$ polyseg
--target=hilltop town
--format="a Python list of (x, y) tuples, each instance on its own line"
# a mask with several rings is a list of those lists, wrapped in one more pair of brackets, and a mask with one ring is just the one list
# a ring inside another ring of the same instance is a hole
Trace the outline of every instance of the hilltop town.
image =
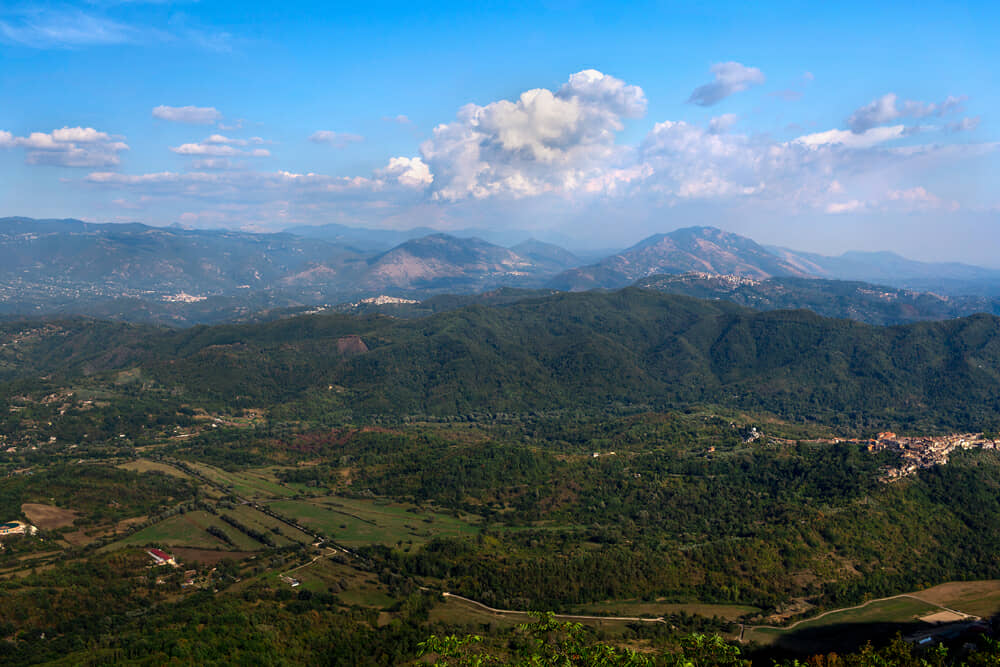
[(1000, 441), (986, 437), (981, 433), (968, 433), (934, 437), (922, 436), (917, 437), (899, 436), (893, 432), (881, 432), (867, 446), (869, 451), (894, 451), (899, 453), (900, 459), (897, 466), (886, 469), (883, 481), (891, 482), (913, 474), (918, 470), (946, 464), (952, 452), (958, 449), (967, 449), (978, 448), (991, 450), (1000, 447)]

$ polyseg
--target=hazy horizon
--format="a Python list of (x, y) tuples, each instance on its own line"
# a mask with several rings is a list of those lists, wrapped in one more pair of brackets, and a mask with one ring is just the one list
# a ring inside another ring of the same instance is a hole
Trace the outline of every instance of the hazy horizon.
[(0, 215), (265, 231), (334, 223), (357, 227), (522, 230), (542, 240), (577, 239), (576, 249), (625, 248), (652, 234), (695, 225), (719, 227), (766, 244), (823, 254), (888, 250), (913, 259), (1000, 266), (993, 250), (1000, 241), (999, 137), (991, 113), (1000, 97), (991, 79), (999, 54), (991, 36), (999, 11), (992, 3), (922, 6), (853, 3), (824, 8), (777, 1), (751, 7), (729, 2), (691, 9), (653, 3), (622, 6), (558, 1), (530, 8), (477, 7), (461, 4), (416, 8), (401, 3), (280, 10), (265, 3), (88, 0), (84, 2), (14, 2), (0, 9), (0, 82), (12, 103), (0, 108)]

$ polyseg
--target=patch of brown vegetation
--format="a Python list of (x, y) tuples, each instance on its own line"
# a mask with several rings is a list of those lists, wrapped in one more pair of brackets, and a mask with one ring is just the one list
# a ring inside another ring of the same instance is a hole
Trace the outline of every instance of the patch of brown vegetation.
[(367, 426), (359, 429), (333, 429), (329, 431), (321, 432), (304, 433), (297, 435), (292, 442), (277, 442), (273, 443), (288, 450), (303, 453), (319, 453), (329, 448), (339, 448), (343, 446), (360, 433), (400, 434), (402, 432), (381, 427)]
[(369, 349), (360, 336), (354, 335), (338, 338), (336, 344), (338, 353), (342, 355), (354, 355), (366, 353)]
[(64, 533), (63, 538), (70, 546), (79, 547), (85, 546), (96, 540), (96, 537), (88, 535), (85, 531), (81, 530)]
[(792, 599), (787, 603), (778, 608), (775, 613), (767, 617), (765, 620), (768, 624), (778, 625), (783, 623), (794, 617), (805, 613), (815, 606), (805, 598), (798, 597)]
[(34, 503), (24, 503), (21, 507), (22, 511), (32, 524), (43, 530), (51, 530), (70, 526), (81, 515), (73, 510), (65, 509), (50, 505)]
[(131, 526), (142, 523), (148, 520), (148, 516), (141, 516), (120, 520), (116, 525), (116, 531), (123, 532)]

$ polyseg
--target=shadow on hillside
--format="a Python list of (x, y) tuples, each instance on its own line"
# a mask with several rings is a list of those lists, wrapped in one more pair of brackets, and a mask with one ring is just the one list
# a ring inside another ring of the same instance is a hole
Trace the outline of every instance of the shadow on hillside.
[(842, 654), (855, 652), (869, 642), (876, 646), (886, 645), (898, 634), (904, 637), (923, 636), (933, 631), (953, 638), (964, 634), (970, 624), (962, 623), (933, 626), (919, 622), (874, 622), (870, 623), (844, 623), (805, 628), (784, 633), (768, 646), (747, 646), (747, 654), (755, 665), (772, 665), (774, 661), (820, 654), (838, 653)]

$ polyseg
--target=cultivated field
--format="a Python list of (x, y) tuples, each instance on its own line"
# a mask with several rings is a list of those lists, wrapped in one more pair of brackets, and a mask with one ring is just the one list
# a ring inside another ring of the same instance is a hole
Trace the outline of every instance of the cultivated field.
[(221, 513), (228, 514), (249, 527), (258, 530), (271, 536), (277, 546), (284, 546), (295, 543), (304, 544), (310, 544), (314, 541), (312, 537), (272, 517), (245, 505), (241, 505), (231, 510), (221, 510)]
[(21, 507), (22, 511), (27, 517), (30, 523), (44, 530), (52, 530), (69, 526), (80, 516), (78, 512), (69, 509), (65, 509), (50, 505), (35, 503), (24, 503)]
[(377, 500), (366, 500), (337, 497), (327, 497), (309, 500), (283, 500), (269, 503), (274, 510), (284, 515), (298, 519), (302, 524), (329, 536), (339, 542), (352, 546), (375, 544), (395, 545), (399, 542), (423, 543), (437, 536), (455, 536), (475, 534), (479, 529), (468, 521), (448, 515), (420, 509), (413, 505)]
[(252, 469), (238, 472), (230, 472), (202, 463), (187, 462), (188, 466), (212, 481), (225, 487), (241, 497), (258, 500), (262, 499), (287, 497), (295, 495), (299, 492), (284, 486), (268, 478), (267, 472), (255, 473)]
[(928, 602), (936, 604), (962, 612), (986, 618), (1000, 613), (1000, 580), (983, 580), (985, 581), (953, 582), (939, 585), (913, 594)]
[(145, 459), (138, 459), (117, 466), (123, 469), (130, 470), (142, 473), (149, 472), (159, 472), (176, 477), (187, 478), (191, 477), (175, 467), (162, 463)]
[[(139, 531), (104, 548), (105, 550), (126, 545), (160, 544), (173, 547), (187, 547), (213, 550), (256, 551), (264, 548), (261, 544), (224, 522), (216, 516), (204, 511), (195, 511), (171, 517)], [(210, 525), (220, 529), (234, 542), (231, 546), (205, 531)]]

